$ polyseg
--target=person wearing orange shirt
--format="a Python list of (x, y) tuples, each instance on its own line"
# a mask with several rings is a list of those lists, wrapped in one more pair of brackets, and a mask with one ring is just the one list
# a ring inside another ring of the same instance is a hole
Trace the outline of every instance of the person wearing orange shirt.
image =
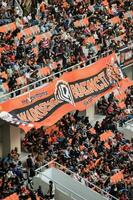
[(40, 5), (40, 9), (39, 7), (41, 15), (41, 19), (43, 20), (45, 16), (46, 6), (45, 2), (43, 0)]

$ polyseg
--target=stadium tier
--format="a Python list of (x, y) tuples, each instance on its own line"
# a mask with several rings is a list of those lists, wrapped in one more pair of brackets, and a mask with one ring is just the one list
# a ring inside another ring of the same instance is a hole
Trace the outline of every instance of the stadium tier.
[[(39, 5), (38, 12), (36, 19), (32, 19), (31, 13), (27, 16), (21, 16), (13, 14), (13, 16), (6, 15), (6, 2), (1, 5), (1, 9), (5, 13), (2, 17), (8, 18), (13, 21), (0, 27), (0, 44), (1, 60), (0, 64), (1, 68), (0, 78), (1, 82), (1, 93), (8, 93), (49, 75), (62, 71), (67, 68), (80, 62), (84, 62), (96, 56), (101, 58), (101, 54), (108, 51), (113, 52), (117, 52), (123, 48), (127, 47), (132, 42), (132, 24), (133, 18), (132, 3), (129, 1), (113, 1), (99, 1), (95, 4), (90, 6), (88, 1), (72, 1), (71, 3), (67, 2), (54, 4), (53, 2), (47, 4), (43, 2)], [(133, 58), (131, 49), (129, 59)], [(5, 23), (4, 19), (1, 19), (1, 24)]]
[(133, 21), (133, 2), (129, 0), (27, 0), (1, 0), (0, 3), (0, 200), (105, 200), (133, 200), (133, 139), (132, 135), (133, 115)]

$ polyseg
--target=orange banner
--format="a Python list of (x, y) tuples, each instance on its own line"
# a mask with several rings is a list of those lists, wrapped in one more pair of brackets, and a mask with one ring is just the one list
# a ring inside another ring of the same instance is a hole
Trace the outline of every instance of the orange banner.
[[(5, 102), (0, 104), (1, 111), (0, 114), (0, 118), (8, 122), (18, 126), (26, 131), (32, 128), (32, 127), (37, 128), (44, 126), (48, 127), (54, 124), (66, 114), (69, 112), (76, 110), (82, 111), (86, 109), (96, 102), (99, 98), (108, 93), (119, 86), (123, 85), (122, 73), (119, 67), (117, 66), (115, 54), (114, 53), (104, 58), (103, 58), (91, 65), (81, 69), (76, 69), (71, 72), (67, 72), (63, 74), (60, 78), (57, 78), (49, 83), (45, 84), (41, 87), (35, 90), (12, 99), (10, 99)], [(126, 85), (132, 85), (132, 82), (128, 83), (126, 79)]]

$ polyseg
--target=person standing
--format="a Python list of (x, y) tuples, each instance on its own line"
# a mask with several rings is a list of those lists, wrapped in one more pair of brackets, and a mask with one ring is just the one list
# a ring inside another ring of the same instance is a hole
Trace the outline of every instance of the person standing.
[(49, 200), (55, 200), (55, 186), (53, 182), (51, 181), (49, 181), (49, 189), (46, 196), (50, 197), (49, 198)]

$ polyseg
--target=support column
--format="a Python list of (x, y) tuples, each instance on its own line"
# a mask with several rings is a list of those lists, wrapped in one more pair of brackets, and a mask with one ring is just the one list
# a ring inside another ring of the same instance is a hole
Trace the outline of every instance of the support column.
[(128, 77), (129, 78), (132, 80), (133, 80), (133, 65), (130, 66), (124, 69), (124, 71)]
[(2, 153), (1, 151), (2, 156), (6, 156), (9, 152), (10, 154), (10, 151), (16, 147), (18, 148), (18, 153), (21, 153), (21, 148), (20, 133), (20, 129), (17, 127), (10, 125), (6, 123), (5, 123), (1, 125), (0, 130), (1, 145), (1, 149)]
[(89, 117), (89, 121), (92, 122), (94, 120), (95, 110), (95, 104), (94, 104), (86, 110), (86, 116)]

